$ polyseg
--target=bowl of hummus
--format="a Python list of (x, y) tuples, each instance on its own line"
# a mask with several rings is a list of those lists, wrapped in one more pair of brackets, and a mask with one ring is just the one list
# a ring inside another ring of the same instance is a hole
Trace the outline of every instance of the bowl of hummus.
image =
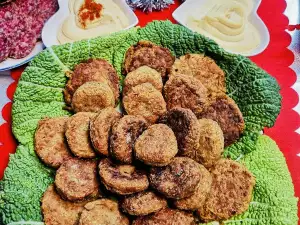
[(221, 47), (230, 52), (247, 56), (257, 55), (266, 49), (270, 41), (270, 37), (268, 29), (257, 13), (257, 10), (262, 0), (189, 0), (180, 6), (173, 14), (174, 19), (179, 23), (185, 26), (193, 31), (201, 34), (216, 41)]
[(134, 13), (124, 0), (59, 0), (59, 11), (48, 20), (43, 29), (42, 34), (42, 38), (45, 46), (48, 47), (61, 44), (70, 43), (77, 41), (94, 38), (96, 37), (109, 35), (113, 33), (131, 28), (138, 24), (138, 19)]

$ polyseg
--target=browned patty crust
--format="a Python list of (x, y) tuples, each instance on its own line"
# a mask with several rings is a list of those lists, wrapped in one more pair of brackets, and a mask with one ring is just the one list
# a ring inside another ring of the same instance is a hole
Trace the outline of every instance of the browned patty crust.
[(102, 159), (99, 164), (99, 172), (100, 178), (105, 187), (110, 191), (122, 195), (126, 195), (135, 193), (143, 191), (147, 189), (149, 185), (149, 182), (145, 171), (137, 170), (134, 166), (130, 165), (119, 165), (115, 164), (108, 159)]
[(165, 166), (170, 163), (173, 158), (174, 158), (178, 151), (177, 141), (173, 131), (167, 125), (163, 124), (155, 124), (151, 126), (139, 136), (135, 143), (134, 149), (136, 158), (144, 163), (148, 165), (157, 166)]
[(224, 138), (224, 143), (225, 147), (229, 146), (238, 140), (243, 132), (245, 127), (245, 123), (241, 112), (234, 100), (229, 97), (224, 95), (225, 96), (220, 96), (205, 110), (199, 115), (199, 118), (204, 118), (211, 119), (217, 122), (221, 128), (223, 132)]
[(127, 74), (125, 79), (124, 82), (123, 95), (126, 95), (131, 89), (133, 87), (143, 83), (148, 83), (152, 84), (154, 88), (158, 90), (160, 92), (162, 92), (163, 85), (162, 80), (160, 73), (153, 69), (147, 66), (143, 66)]
[(65, 134), (66, 124), (69, 118), (70, 117), (59, 117), (55, 118), (46, 118), (39, 121), (37, 129), (35, 135), (35, 151), (41, 160), (43, 162), (47, 165), (54, 168), (58, 168), (63, 162), (72, 156), (68, 148), (67, 143), (65, 139)]
[(152, 167), (150, 171), (149, 178), (151, 186), (156, 190), (168, 198), (179, 199), (185, 198), (191, 196), (195, 192), (196, 188), (201, 180), (201, 171), (200, 164), (189, 158), (185, 157), (175, 157), (175, 159), (168, 165), (164, 167)]
[(212, 177), (212, 186), (206, 202), (204, 210), (199, 210), (198, 213), (203, 219), (207, 219), (207, 215), (202, 215), (203, 212), (207, 212), (218, 218), (218, 220), (225, 220), (230, 218), (233, 216), (238, 215), (244, 212), (248, 209), (250, 201), (251, 201), (252, 193), (255, 183), (255, 178), (248, 170), (245, 166), (236, 162), (232, 160), (226, 159), (220, 159), (211, 171)]
[(114, 94), (115, 101), (117, 102), (119, 97), (119, 77), (116, 71), (111, 64), (109, 64), (106, 60), (102, 59), (90, 59), (75, 66), (74, 71), (71, 76), (66, 85), (64, 93), (65, 97), (65, 101), (69, 104), (71, 103), (73, 95), (78, 88), (85, 83), (93, 81), (98, 82), (105, 83), (110, 86)]
[(174, 62), (175, 58), (171, 53), (169, 49), (158, 46), (148, 41), (140, 41), (135, 45), (131, 46), (127, 51), (125, 56), (124, 67), (124, 73), (128, 73), (133, 71), (140, 67), (145, 65), (156, 70), (161, 74), (162, 78), (166, 77), (170, 70)]
[(63, 200), (56, 191), (54, 187), (54, 185), (50, 185), (44, 194), (41, 200), (41, 208), (45, 225), (77, 225), (79, 220), (80, 213), (82, 212), (84, 208), (85, 202), (77, 203), (72, 202)]
[(131, 116), (127, 115), (120, 119), (118, 123), (115, 123), (112, 129), (112, 134), (110, 138), (110, 152), (112, 157), (120, 162), (130, 164), (133, 160), (133, 152), (134, 144), (137, 138), (142, 134), (144, 130), (146, 130), (148, 125), (146, 121), (143, 117), (139, 116)]
[(125, 198), (122, 202), (121, 206), (124, 212), (129, 213), (127, 214), (138, 216), (142, 216), (147, 215), (151, 213), (156, 212), (167, 206), (167, 200), (151, 191), (145, 191), (147, 192), (142, 192), (126, 197)]
[(176, 210), (167, 208), (159, 211), (153, 214), (146, 216), (142, 217), (138, 217), (137, 219), (133, 221), (132, 225), (196, 225), (193, 215), (189, 213), (178, 210)]
[(112, 200), (108, 199), (101, 199), (91, 202), (87, 203), (84, 207), (84, 209), (80, 217), (79, 224), (80, 225), (128, 225), (130, 224), (128, 218), (120, 212), (118, 207), (118, 203)]
[(192, 76), (181, 74), (175, 74), (167, 81), (164, 87), (164, 97), (165, 95), (168, 110), (176, 107), (187, 108), (193, 111), (197, 115), (202, 112), (207, 105), (208, 105), (207, 90), (200, 81)]
[(61, 167), (57, 170), (55, 178), (55, 182), (56, 188), (61, 197), (67, 200), (72, 201), (84, 201), (82, 200), (97, 198), (100, 193), (99, 185), (97, 177), (97, 162), (90, 160), (82, 160), (73, 158), (75, 159), (70, 159), (61, 165)]
[(68, 120), (66, 128), (66, 132), (65, 135), (70, 149), (74, 155), (80, 158), (92, 158), (96, 157), (96, 155), (95, 151), (94, 151), (89, 138), (89, 124), (91, 119), (97, 115), (98, 114), (86, 112), (78, 112), (80, 113), (75, 114)]
[(123, 104), (126, 111), (128, 115), (139, 115), (144, 117), (148, 122), (152, 124), (156, 122), (158, 118), (166, 112), (166, 103), (162, 95), (162, 93), (155, 89), (153, 85), (149, 83), (144, 83), (134, 87), (129, 91), (127, 95), (123, 97)]
[(114, 107), (115, 105), (115, 101), (112, 90), (107, 84), (98, 82), (86, 82), (76, 90), (73, 96), (71, 105), (74, 111), (77, 112), (98, 112), (103, 109), (107, 107)]
[(200, 131), (197, 118), (193, 112), (189, 109), (179, 108), (175, 108), (165, 113), (159, 120), (159, 122), (168, 125), (173, 131), (176, 137), (178, 143), (179, 153), (181, 155), (188, 155), (194, 152), (198, 147), (199, 143)]
[(170, 76), (177, 74), (183, 74), (187, 75), (192, 76), (201, 81), (201, 83), (208, 89), (209, 97), (216, 95), (222, 95), (226, 93), (225, 74), (223, 70), (216, 64), (214, 60), (206, 56), (198, 54), (188, 54), (183, 56), (176, 60), (172, 67)]
[(212, 177), (210, 173), (204, 166), (199, 164), (200, 172), (201, 170), (200, 177), (201, 175), (200, 181), (194, 193), (189, 197), (173, 201), (176, 208), (184, 210), (189, 210), (193, 211), (198, 209), (203, 206), (206, 200), (211, 187), (212, 181)]
[(118, 122), (121, 117), (121, 114), (111, 107), (109, 107), (100, 111), (98, 115), (95, 118), (90, 121), (90, 135), (91, 141), (96, 151), (102, 155), (107, 156), (109, 155), (109, 139), (111, 132), (112, 126), (117, 122)]

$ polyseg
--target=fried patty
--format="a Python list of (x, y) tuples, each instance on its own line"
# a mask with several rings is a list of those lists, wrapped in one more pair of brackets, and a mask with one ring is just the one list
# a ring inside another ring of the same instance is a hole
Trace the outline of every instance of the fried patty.
[(86, 82), (76, 90), (73, 96), (71, 105), (74, 111), (77, 112), (98, 112), (103, 109), (107, 107), (114, 107), (115, 105), (115, 101), (114, 96), (112, 90), (107, 84), (98, 82)]
[(90, 142), (89, 135), (89, 124), (91, 119), (97, 115), (98, 114), (86, 112), (80, 112), (76, 114), (75, 114), (68, 120), (66, 128), (66, 131), (65, 135), (70, 149), (74, 155), (80, 158), (92, 158), (96, 157), (96, 154)]
[(84, 207), (84, 209), (80, 217), (79, 224), (80, 225), (128, 225), (130, 224), (128, 218), (119, 211), (118, 207), (118, 203), (112, 200), (108, 199), (101, 199), (91, 202), (87, 203)]
[(188, 55), (181, 56), (180, 59), (176, 59), (176, 60), (172, 67), (170, 74), (171, 77), (176, 74), (183, 74), (195, 77), (196, 78), (201, 81), (201, 82), (208, 90), (209, 96), (222, 95), (226, 93), (225, 74), (223, 70), (216, 64), (214, 60), (206, 56), (198, 54), (186, 54)]
[(63, 200), (56, 191), (54, 187), (54, 185), (50, 185), (47, 189), (43, 196), (41, 200), (41, 208), (45, 225), (77, 225), (79, 220), (79, 217), (84, 208), (85, 203), (87, 202), (76, 203), (68, 201)]
[(241, 112), (234, 100), (229, 97), (224, 95), (225, 96), (220, 96), (205, 110), (200, 114), (198, 118), (204, 118), (211, 119), (217, 122), (221, 128), (223, 132), (224, 138), (224, 143), (225, 147), (229, 146), (238, 140), (243, 132), (245, 127), (245, 123)]
[(133, 160), (133, 152), (134, 144), (136, 140), (143, 132), (143, 131), (147, 129), (148, 125), (146, 121), (143, 117), (139, 116), (129, 116), (127, 115), (120, 119), (118, 123), (115, 123), (112, 129), (112, 134), (110, 138), (110, 152), (112, 157), (120, 162), (130, 164)]
[(148, 83), (143, 83), (132, 88), (127, 95), (123, 97), (123, 104), (126, 111), (128, 115), (139, 115), (144, 117), (148, 122), (152, 124), (156, 122), (158, 118), (166, 112), (166, 103), (162, 95), (152, 84)]
[(115, 123), (119, 121), (121, 117), (121, 114), (111, 107), (109, 107), (100, 111), (98, 115), (93, 119), (90, 122), (90, 135), (91, 141), (96, 151), (102, 155), (107, 156), (109, 155), (109, 139), (111, 132), (112, 127)]
[(168, 198), (176, 199), (180, 199), (184, 198), (189, 197), (195, 192), (196, 188), (201, 180), (201, 171), (200, 164), (189, 158), (185, 157), (175, 157), (173, 161), (168, 165), (164, 167), (152, 167), (150, 171), (149, 178), (151, 187), (153, 188)]
[(58, 117), (56, 118), (46, 118), (39, 121), (34, 140), (35, 142), (35, 151), (38, 156), (41, 160), (43, 162), (47, 165), (54, 168), (58, 168), (63, 162), (72, 156), (69, 150), (66, 142), (65, 137), (66, 124), (70, 117)]
[(144, 163), (148, 165), (157, 166), (165, 166), (169, 164), (176, 155), (178, 151), (177, 141), (173, 131), (167, 125), (163, 124), (155, 124), (151, 126), (139, 136), (135, 143), (134, 149), (136, 158)]
[(131, 72), (127, 74), (127, 75), (124, 81), (123, 95), (125, 95), (134, 87), (140, 84), (147, 83), (148, 83), (152, 84), (154, 88), (158, 90), (160, 92), (162, 92), (163, 85), (162, 80), (160, 73), (153, 69), (147, 66), (142, 66)]
[(73, 158), (75, 159), (70, 159), (62, 164), (60, 168), (56, 171), (55, 182), (56, 188), (58, 192), (62, 198), (71, 201), (80, 201), (97, 198), (100, 194), (99, 184), (97, 177), (97, 162), (90, 160), (82, 160)]
[(64, 90), (65, 100), (67, 104), (71, 103), (73, 95), (78, 88), (85, 83), (93, 81), (98, 82), (105, 83), (110, 86), (114, 94), (115, 101), (117, 102), (119, 97), (119, 77), (116, 71), (111, 64), (109, 64), (106, 60), (102, 59), (90, 59), (75, 66), (74, 71), (71, 76), (66, 85), (65, 92)]
[(106, 189), (114, 193), (121, 195), (126, 195), (135, 193), (143, 191), (147, 189), (149, 185), (149, 182), (145, 171), (137, 170), (134, 166), (130, 165), (118, 165), (114, 163), (108, 159), (102, 159), (99, 164), (99, 172), (100, 178)]
[(169, 72), (174, 62), (175, 58), (171, 53), (169, 49), (158, 46), (148, 41), (140, 41), (135, 45), (130, 47), (127, 51), (125, 55), (125, 59), (123, 69), (126, 74), (133, 71), (142, 66), (147, 66), (156, 70), (161, 74), (164, 79)]
[(125, 212), (131, 215), (138, 216), (142, 216), (150, 214), (154, 212), (156, 212), (167, 206), (167, 200), (153, 192), (149, 191), (145, 191), (147, 192), (142, 192), (126, 197), (125, 198), (122, 203), (121, 206), (124, 212)]
[(167, 81), (164, 87), (164, 94), (166, 101), (168, 110), (176, 107), (187, 108), (194, 112), (195, 116), (202, 112), (207, 105), (208, 105), (207, 90), (200, 81), (192, 76), (181, 74), (175, 74)]

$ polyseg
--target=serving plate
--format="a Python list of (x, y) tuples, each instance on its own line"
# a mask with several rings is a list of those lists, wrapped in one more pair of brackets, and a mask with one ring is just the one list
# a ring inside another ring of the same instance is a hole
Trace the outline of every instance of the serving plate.
[[(246, 56), (253, 56), (258, 54), (264, 51), (267, 47), (270, 41), (270, 35), (268, 30), (266, 26), (262, 20), (257, 13), (258, 8), (261, 3), (261, 0), (253, 0), (254, 5), (251, 14), (250, 14), (248, 19), (250, 23), (254, 25), (258, 31), (261, 39), (261, 42), (259, 46), (251, 51), (252, 52), (242, 53), (231, 51), (228, 49), (224, 49), (227, 51), (233, 53), (240, 54)], [(172, 15), (175, 20), (182, 25), (190, 29), (187, 25), (187, 23), (188, 19), (191, 14), (190, 12), (196, 10), (194, 9), (201, 8), (207, 1), (211, 1), (209, 0), (188, 0), (190, 1), (186, 1), (175, 10)]]
[[(59, 0), (59, 9), (56, 14), (53, 15), (46, 23), (43, 29), (42, 34), (42, 39), (45, 46), (48, 47), (55, 45), (59, 45), (60, 44), (58, 40), (57, 39), (57, 35), (60, 27), (63, 21), (70, 15), (69, 6), (69, 1), (65, 0)], [(115, 3), (122, 9), (125, 14), (129, 19), (129, 26), (127, 26), (124, 30), (130, 29), (131, 28), (138, 24), (138, 19), (130, 7), (126, 4), (125, 0), (111, 0)]]

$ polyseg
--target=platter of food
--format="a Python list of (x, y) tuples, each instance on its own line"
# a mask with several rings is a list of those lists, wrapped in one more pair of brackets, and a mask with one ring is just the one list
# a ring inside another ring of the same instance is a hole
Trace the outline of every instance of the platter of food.
[(12, 128), (19, 145), (15, 154), (11, 156), (4, 178), (0, 183), (0, 218), (4, 224), (79, 224), (83, 225), (96, 224), (248, 224), (297, 224), (297, 200), (294, 196), (294, 189), (284, 157), (274, 141), (260, 132), (264, 127), (273, 127), (281, 107), (281, 97), (277, 81), (267, 73), (245, 57), (227, 52), (218, 46), (215, 42), (180, 25), (175, 25), (168, 21), (155, 21), (142, 28), (133, 28), (107, 36), (49, 47), (36, 56), (22, 74), (15, 93), (12, 111)]

